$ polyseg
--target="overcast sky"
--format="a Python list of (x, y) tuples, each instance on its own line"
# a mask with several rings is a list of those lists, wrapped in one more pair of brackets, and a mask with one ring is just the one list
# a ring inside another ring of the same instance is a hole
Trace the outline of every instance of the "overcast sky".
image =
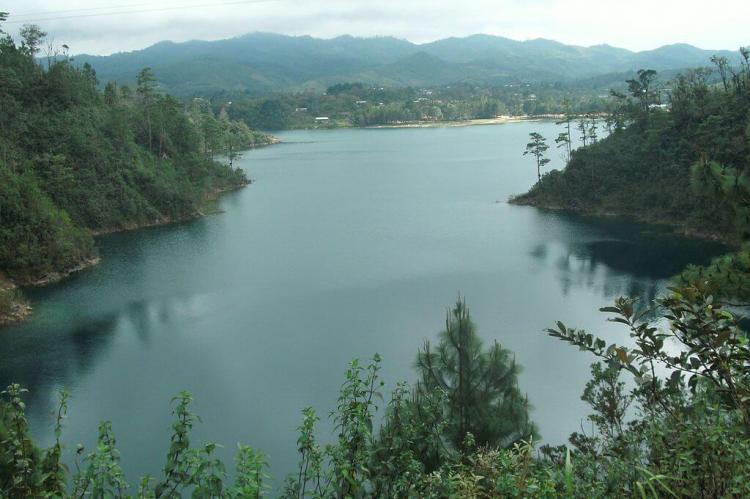
[(486, 33), (522, 40), (544, 37), (566, 43), (586, 46), (603, 43), (635, 50), (651, 49), (665, 44), (685, 42), (707, 49), (736, 49), (742, 45), (750, 45), (750, 0), (449, 0), (159, 0), (3, 0), (0, 9), (11, 14), (3, 29), (15, 35), (22, 21), (32, 21), (42, 26), (57, 43), (69, 45), (72, 53), (106, 54), (143, 48), (161, 40), (220, 39), (261, 31), (329, 38), (344, 34), (363, 36), (389, 35), (417, 42), (425, 42), (447, 37)]

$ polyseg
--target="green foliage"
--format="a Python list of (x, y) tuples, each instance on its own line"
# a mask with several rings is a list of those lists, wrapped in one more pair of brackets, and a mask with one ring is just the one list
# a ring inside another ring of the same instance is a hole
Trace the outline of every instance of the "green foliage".
[(87, 466), (76, 475), (73, 480), (73, 495), (81, 497), (88, 495), (95, 497), (122, 497), (128, 487), (119, 464), (120, 458), (115, 445), (115, 441), (110, 422), (102, 422), (100, 426), (95, 450), (88, 455), (84, 460)]
[(323, 467), (323, 451), (316, 442), (315, 433), (316, 424), (319, 420), (313, 408), (309, 407), (303, 410), (304, 419), (302, 425), (298, 427), (299, 437), (297, 441), (297, 449), (300, 456), (299, 471), (296, 477), (289, 475), (286, 481), (284, 496), (289, 498), (293, 497), (303, 499), (308, 496), (317, 497), (322, 496), (325, 474)]
[(718, 257), (705, 267), (692, 265), (683, 271), (678, 279), (683, 284), (700, 283), (713, 295), (726, 304), (737, 306), (747, 306), (750, 302), (750, 251), (746, 247), (738, 252)]
[[(551, 160), (545, 157), (546, 152), (549, 148), (544, 137), (537, 132), (532, 132), (530, 135), (530, 141), (526, 146), (526, 148), (523, 154), (526, 155), (532, 155), (536, 161), (538, 177), (538, 181), (541, 181), (541, 168), (550, 162)], [(561, 140), (565, 142), (566, 138)]]
[[(592, 370), (593, 380), (587, 385), (583, 398), (595, 409), (591, 417), (598, 433), (593, 436), (575, 434), (571, 439), (580, 453), (599, 463), (594, 478), (611, 489), (615, 483), (628, 484), (628, 491), (639, 496), (720, 497), (738, 497), (746, 495), (750, 469), (748, 463), (750, 420), (750, 379), (747, 374), (750, 363), (750, 345), (735, 316), (726, 310), (703, 289), (693, 286), (672, 289), (671, 295), (657, 301), (656, 311), (637, 311), (632, 300), (621, 298), (601, 311), (615, 314), (611, 321), (627, 326), (634, 348), (610, 344), (583, 331), (568, 328), (560, 323), (548, 333), (606, 360), (607, 368), (597, 365)], [(630, 372), (637, 387), (627, 394), (617, 376), (620, 370)], [(630, 403), (635, 403), (639, 417), (626, 421), (625, 415)], [(647, 319), (655, 313), (667, 323), (665, 329), (653, 324)]]
[(236, 459), (236, 472), (237, 478), (232, 493), (234, 497), (241, 498), (259, 498), (268, 490), (268, 486), (264, 482), (271, 477), (265, 471), (268, 465), (264, 454), (260, 451), (255, 450), (248, 446), (238, 444), (238, 451)]
[[(300, 456), (298, 471), (288, 476), (281, 496), (290, 498), (359, 497), (455, 497), (478, 498), (503, 497), (541, 498), (566, 497), (612, 498), (653, 497), (746, 497), (750, 492), (750, 443), (747, 420), (748, 340), (733, 317), (700, 288), (679, 288), (658, 302), (658, 315), (636, 311), (632, 300), (620, 299), (604, 310), (628, 328), (634, 348), (606, 344), (592, 335), (559, 324), (550, 334), (603, 358), (605, 363), (592, 365), (592, 376), (581, 397), (592, 406), (593, 433), (571, 435), (571, 447), (544, 448), (535, 456), (533, 440), (479, 441), (498, 421), (517, 417), (497, 410), (490, 415), (474, 413), (464, 422), (477, 436), (467, 431), (459, 444), (455, 442), (457, 392), (453, 383), (442, 383), (443, 390), (425, 390), (423, 379), (415, 390), (401, 382), (392, 393), (379, 431), (374, 426), (380, 390), (380, 358), (376, 355), (367, 366), (353, 360), (347, 371), (332, 415), (338, 438), (322, 449), (315, 438), (317, 416), (311, 408), (304, 409), (297, 445)], [(56, 443), (48, 450), (37, 449), (29, 438), (22, 388), (14, 384), (5, 391), (0, 430), (0, 492), (5, 497), (129, 497), (110, 423), (101, 423), (96, 448), (85, 457), (67, 487), (68, 472), (61, 464), (60, 432), (67, 407), (67, 394), (62, 394), (56, 422)], [(174, 420), (166, 462), (161, 478), (143, 477), (136, 493), (137, 498), (210, 497), (261, 497), (268, 493), (265, 455), (249, 447), (238, 445), (235, 482), (229, 484), (223, 463), (215, 456), (216, 443), (193, 447), (190, 434), (198, 419), (190, 410), (192, 396), (183, 392), (174, 399)], [(472, 364), (487, 367), (491, 353), (482, 351), (463, 301), (448, 314), (444, 360), (456, 367), (461, 361), (459, 352), (449, 353), (456, 339)], [(437, 361), (427, 349), (420, 353), (421, 364), (434, 366)], [(502, 379), (494, 374), (476, 378), (477, 370), (467, 369), (468, 380)], [(631, 373), (636, 383), (631, 390), (619, 377), (622, 372)], [(432, 369), (430, 376), (457, 379)], [(510, 372), (507, 357), (503, 357), (504, 372)], [(75, 455), (82, 456), (85, 450), (79, 445)], [(681, 348), (668, 348), (676, 340)]]
[(605, 121), (610, 134), (602, 140), (592, 139), (597, 133), (593, 125), (583, 120), (579, 123), (579, 131), (586, 136), (586, 146), (573, 152), (565, 171), (549, 173), (526, 194), (514, 199), (519, 203), (589, 212), (631, 215), (646, 221), (667, 223), (683, 227), (688, 231), (711, 235), (729, 241), (738, 241), (750, 237), (750, 208), (746, 175), (750, 167), (750, 137), (746, 134), (750, 116), (750, 66), (743, 61), (739, 68), (729, 68), (734, 76), (723, 86), (714, 85), (715, 76), (707, 69), (694, 70), (677, 76), (666, 85), (657, 81), (653, 70), (640, 70), (637, 77), (628, 81), (628, 94), (612, 91), (616, 105)]
[(203, 125), (204, 121), (216, 121), (210, 108), (198, 109), (193, 105), (186, 107), (174, 98), (160, 93), (153, 73), (148, 67), (139, 73), (135, 92), (110, 82), (102, 93), (97, 91), (98, 79), (92, 66), (74, 67), (67, 58), (49, 61), (46, 70), (35, 61), (34, 54), (45, 35), (36, 26), (22, 28), (23, 41), (19, 47), (7, 36), (0, 37), (0, 270), (19, 283), (30, 283), (73, 270), (96, 255), (92, 233), (122, 229), (189, 218), (197, 215), (208, 199), (219, 191), (245, 184), (247, 180), (241, 171), (213, 161), (215, 154), (227, 154), (232, 164), (241, 149), (270, 141), (267, 136), (251, 131), (243, 124), (220, 118), (216, 132)]
[[(420, 376), (416, 389), (422, 399), (439, 396), (444, 396), (443, 417), (446, 423), (443, 433), (449, 445), (454, 449), (466, 452), (477, 446), (508, 447), (520, 441), (528, 439), (537, 432), (528, 415), (528, 401), (518, 388), (517, 377), (520, 370), (511, 352), (503, 348), (496, 342), (485, 351), (464, 301), (459, 299), (452, 310), (447, 311), (446, 328), (440, 335), (440, 342), (434, 350), (428, 341), (417, 357), (416, 365)], [(472, 445), (467, 445), (469, 434)]]

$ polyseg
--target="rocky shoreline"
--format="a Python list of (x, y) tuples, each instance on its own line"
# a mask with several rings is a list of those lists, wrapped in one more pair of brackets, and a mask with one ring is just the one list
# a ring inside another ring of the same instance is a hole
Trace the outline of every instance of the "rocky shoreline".
[(0, 326), (4, 326), (14, 324), (22, 321), (31, 314), (32, 310), (31, 306), (22, 297), (16, 285), (1, 274), (0, 275)]

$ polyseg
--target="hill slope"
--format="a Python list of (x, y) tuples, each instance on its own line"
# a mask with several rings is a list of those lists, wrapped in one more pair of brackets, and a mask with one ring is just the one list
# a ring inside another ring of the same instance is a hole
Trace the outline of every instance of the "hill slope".
[(669, 223), (687, 231), (731, 241), (750, 240), (749, 198), (745, 191), (750, 184), (750, 65), (745, 61), (735, 72), (735, 78), (724, 88), (708, 84), (704, 75), (693, 72), (677, 77), (672, 86), (669, 112), (651, 108), (648, 99), (635, 88), (614, 114), (621, 117), (613, 132), (603, 140), (574, 151), (565, 170), (548, 172), (527, 194), (516, 197), (512, 202), (556, 209), (566, 209), (593, 213), (631, 215), (646, 221)]
[(93, 234), (186, 219), (199, 215), (207, 202), (220, 191), (246, 185), (245, 173), (212, 160), (215, 154), (227, 154), (233, 159), (238, 149), (268, 141), (267, 137), (223, 116), (217, 117), (198, 100), (187, 108), (176, 98), (156, 92), (154, 76), (144, 71), (135, 92), (109, 84), (101, 93), (91, 67), (75, 68), (65, 60), (51, 65), (45, 70), (33, 59), (37, 47), (29, 40), (19, 47), (0, 32), (0, 324), (21, 319), (29, 312), (12, 284), (45, 284), (98, 261)]

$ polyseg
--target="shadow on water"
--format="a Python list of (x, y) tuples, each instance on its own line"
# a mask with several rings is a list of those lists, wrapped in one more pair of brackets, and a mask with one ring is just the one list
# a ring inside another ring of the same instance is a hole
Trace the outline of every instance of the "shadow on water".
[[(29, 389), (30, 406), (34, 406), (36, 402), (50, 400), (50, 391), (57, 387), (70, 386), (72, 382), (88, 372), (98, 360), (110, 343), (118, 321), (115, 313), (79, 324), (59, 324), (53, 341), (42, 341), (34, 329), (11, 343), (13, 351), (8, 352), (9, 344), (5, 342), (0, 344), (0, 355), (5, 360), (0, 367), (0, 386), (7, 386), (10, 382), (18, 383)], [(15, 334), (11, 329), (7, 334)]]
[[(27, 405), (31, 408), (48, 407), (56, 390), (63, 387), (70, 388), (97, 368), (97, 364), (103, 361), (119, 334), (132, 334), (143, 346), (148, 346), (155, 326), (169, 322), (173, 314), (171, 306), (189, 301), (190, 297), (174, 296), (155, 298), (144, 296), (143, 287), (147, 279), (143, 263), (154, 258), (152, 243), (155, 239), (168, 248), (173, 244), (185, 242), (199, 248), (209, 239), (204, 218), (183, 224), (146, 228), (138, 231), (113, 234), (100, 237), (97, 242), (105, 258), (100, 265), (75, 274), (64, 281), (46, 287), (25, 289), (25, 293), (37, 310), (31, 318), (22, 324), (3, 329), (0, 333), (12, 337), (12, 341), (0, 341), (0, 388), (17, 382), (29, 390)], [(125, 290), (122, 295), (100, 294), (112, 280), (116, 280)]]
[(610, 299), (620, 296), (636, 297), (643, 303), (652, 303), (674, 277), (690, 264), (706, 265), (714, 258), (730, 251), (729, 247), (719, 242), (686, 237), (675, 234), (667, 227), (642, 224), (624, 217), (596, 217), (565, 213), (539, 212), (540, 216), (549, 217), (553, 223), (545, 223), (545, 234), (529, 249), (529, 255), (539, 263), (554, 267), (562, 293), (567, 296), (573, 288), (597, 289), (603, 297)]

